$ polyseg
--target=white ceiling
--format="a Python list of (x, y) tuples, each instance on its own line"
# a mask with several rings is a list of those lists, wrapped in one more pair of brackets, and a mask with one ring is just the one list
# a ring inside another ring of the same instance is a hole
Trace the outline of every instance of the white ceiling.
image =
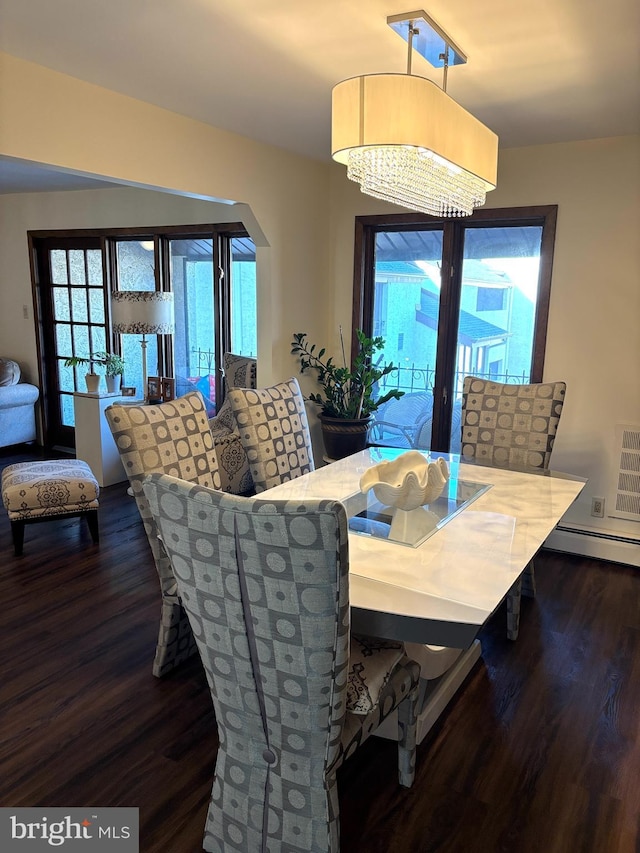
[[(412, 0), (260, 0), (0, 0), (0, 50), (229, 130), (318, 159), (329, 159), (331, 86), (343, 79), (363, 73), (406, 71), (406, 44), (386, 25), (386, 16), (414, 10)], [(501, 148), (640, 133), (640, 2), (636, 0), (456, 0), (425, 0), (426, 10), (468, 55), (468, 64), (450, 69), (448, 93), (498, 134)], [(65, 175), (5, 162), (0, 165), (0, 190), (60, 189)], [(415, 54), (412, 72), (441, 82), (441, 73)], [(84, 186), (76, 176), (74, 188)]]

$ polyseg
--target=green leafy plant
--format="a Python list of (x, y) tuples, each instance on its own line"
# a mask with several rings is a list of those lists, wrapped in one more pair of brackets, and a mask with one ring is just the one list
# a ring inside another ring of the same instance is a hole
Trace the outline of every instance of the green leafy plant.
[(82, 365), (89, 365), (89, 374), (95, 374), (94, 365), (104, 366), (106, 375), (109, 376), (123, 375), (125, 362), (123, 358), (117, 354), (105, 352), (92, 353), (89, 357), (84, 357), (74, 356), (66, 359), (64, 363), (65, 367), (74, 367)]
[(302, 372), (315, 371), (323, 393), (309, 395), (309, 399), (321, 407), (324, 416), (342, 419), (356, 419), (367, 418), (383, 404), (392, 398), (399, 399), (405, 392), (393, 389), (375, 398), (377, 383), (395, 369), (393, 362), (382, 366), (374, 363), (374, 354), (384, 348), (384, 339), (380, 337), (368, 338), (360, 329), (355, 332), (358, 342), (358, 351), (351, 368), (347, 367), (342, 330), (340, 329), (343, 362), (343, 366), (336, 365), (332, 358), (324, 358), (326, 349), (322, 348), (316, 353), (316, 345), (308, 343), (307, 333), (294, 333), (291, 352), (299, 358)]
[(91, 356), (95, 363), (103, 365), (107, 376), (115, 376), (124, 374), (124, 368), (125, 360), (117, 354), (105, 352), (97, 352)]

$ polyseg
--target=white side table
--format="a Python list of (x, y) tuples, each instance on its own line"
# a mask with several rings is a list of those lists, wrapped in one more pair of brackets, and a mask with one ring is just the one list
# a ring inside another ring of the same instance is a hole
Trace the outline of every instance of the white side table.
[(121, 393), (89, 393), (75, 392), (74, 397), (75, 431), (76, 437), (76, 458), (88, 463), (101, 488), (127, 479), (120, 457), (104, 413), (105, 409), (114, 402), (122, 400)]

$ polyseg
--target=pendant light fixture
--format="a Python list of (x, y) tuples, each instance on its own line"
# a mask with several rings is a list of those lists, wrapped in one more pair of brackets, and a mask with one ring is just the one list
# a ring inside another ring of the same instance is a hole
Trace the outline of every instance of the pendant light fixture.
[[(466, 56), (433, 20), (423, 10), (389, 17), (386, 22), (408, 42), (407, 74), (382, 73), (351, 78), (335, 85), (332, 95), (332, 158), (347, 166), (347, 176), (360, 184), (363, 193), (438, 217), (469, 215), (486, 201), (486, 193), (496, 187), (498, 137), (446, 94), (448, 66), (466, 63)], [(412, 52), (416, 48), (433, 66), (443, 68), (443, 87), (411, 73)]]

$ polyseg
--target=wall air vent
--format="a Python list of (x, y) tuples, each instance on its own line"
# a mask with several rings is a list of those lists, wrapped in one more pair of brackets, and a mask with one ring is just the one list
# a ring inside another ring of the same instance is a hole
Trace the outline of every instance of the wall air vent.
[(640, 426), (616, 425), (616, 440), (615, 459), (619, 461), (619, 469), (608, 501), (607, 514), (612, 517), (636, 521), (640, 521)]

